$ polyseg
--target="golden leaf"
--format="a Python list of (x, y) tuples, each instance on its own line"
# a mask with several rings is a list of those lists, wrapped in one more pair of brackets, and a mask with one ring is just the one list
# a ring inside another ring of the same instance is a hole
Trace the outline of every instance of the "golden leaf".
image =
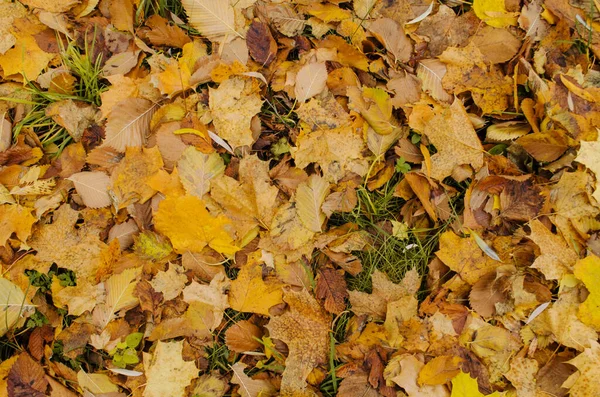
[(327, 80), (327, 71), (325, 63), (313, 63), (305, 65), (297, 72), (294, 93), (297, 100), (300, 104), (304, 103), (307, 100), (320, 93), (325, 89)]
[(193, 361), (184, 361), (182, 356), (183, 350), (183, 341), (165, 342), (165, 343), (158, 341), (153, 354), (143, 353), (143, 359), (145, 374), (147, 381), (143, 394), (144, 397), (184, 397), (188, 395), (184, 389), (191, 383), (193, 379), (198, 377), (199, 372)]
[(564, 240), (559, 236), (554, 234), (538, 220), (534, 219), (529, 224), (531, 231), (530, 239), (540, 248), (541, 254), (535, 260), (531, 267), (538, 269), (549, 280), (559, 280), (566, 274), (571, 272), (578, 258), (576, 252), (567, 246)]
[(269, 316), (269, 308), (282, 302), (282, 284), (278, 281), (272, 278), (263, 279), (262, 274), (262, 267), (259, 262), (255, 261), (245, 265), (241, 268), (237, 278), (231, 283), (231, 287), (229, 295), (229, 303), (232, 309), (242, 312), (250, 312)]
[(286, 288), (284, 297), (284, 301), (289, 305), (289, 310), (277, 317), (272, 317), (267, 327), (270, 333), (271, 337), (279, 339), (286, 343), (289, 348), (289, 352), (281, 384), (281, 396), (300, 396), (309, 395), (306, 379), (311, 371), (318, 366), (326, 362), (329, 338), (330, 317), (306, 289), (298, 292)]
[(221, 215), (214, 217), (208, 212), (203, 201), (194, 196), (187, 195), (180, 197), (169, 197), (161, 202), (154, 218), (156, 229), (168, 237), (177, 251), (182, 252), (188, 251), (199, 252), (208, 245), (214, 250), (227, 256), (232, 255), (240, 249), (233, 244), (233, 240), (225, 228), (231, 223), (225, 216)]
[(216, 0), (182, 0), (182, 4), (186, 11), (190, 25), (196, 29), (204, 36), (210, 40), (214, 41), (222, 38), (227, 35), (230, 36), (236, 36), (243, 37), (235, 30), (234, 10), (228, 1)]
[(31, 233), (31, 229), (36, 220), (31, 214), (31, 210), (18, 204), (2, 204), (0, 207), (0, 246), (4, 246), (14, 232), (21, 242), (25, 242)]
[(251, 120), (260, 110), (263, 102), (260, 97), (257, 82), (253, 79), (238, 77), (233, 77), (220, 84), (218, 88), (210, 88), (209, 107), (213, 117), (213, 123), (219, 136), (227, 141), (234, 149), (239, 146), (252, 145), (255, 141), (251, 128)]
[(187, 193), (196, 197), (201, 198), (210, 190), (210, 184), (212, 179), (219, 175), (223, 174), (225, 167), (224, 161), (216, 152), (208, 154), (202, 153), (192, 146), (187, 146), (177, 164), (181, 182)]
[(578, 313), (579, 318), (583, 323), (593, 327), (596, 331), (600, 330), (600, 286), (596, 283), (600, 278), (600, 258), (592, 254), (584, 259), (578, 260), (574, 267), (574, 275), (583, 282), (590, 293), (584, 302), (579, 306)]
[(85, 205), (91, 208), (100, 208), (108, 206), (111, 204), (111, 200), (108, 191), (111, 182), (109, 176), (103, 172), (99, 171), (86, 171), (74, 174), (68, 178), (74, 183), (77, 192)]
[[(457, 376), (452, 379), (452, 392), (451, 397), (486, 397), (479, 390), (477, 380), (473, 378), (467, 373), (461, 371)], [(505, 393), (496, 392), (486, 395), (493, 397), (500, 397), (505, 395)]]
[(329, 191), (329, 183), (319, 176), (315, 174), (309, 177), (308, 181), (299, 184), (296, 193), (296, 206), (298, 215), (305, 226), (310, 230), (314, 232), (322, 232), (322, 225), (326, 218), (325, 214), (321, 208), (324, 201)]

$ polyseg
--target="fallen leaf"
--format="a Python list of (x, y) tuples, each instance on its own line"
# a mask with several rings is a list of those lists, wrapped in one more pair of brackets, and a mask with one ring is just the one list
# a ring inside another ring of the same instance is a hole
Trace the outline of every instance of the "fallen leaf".
[(600, 268), (600, 258), (594, 255), (591, 255), (583, 259), (578, 260), (574, 267), (574, 275), (584, 283), (590, 294), (586, 299), (579, 307), (578, 316), (581, 321), (597, 330), (600, 329), (600, 318), (598, 315), (598, 308), (600, 305), (600, 298), (599, 293), (594, 282), (597, 279)]
[(217, 252), (230, 256), (240, 249), (233, 244), (233, 240), (225, 228), (230, 223), (228, 219), (221, 215), (215, 217), (208, 212), (203, 201), (194, 196), (187, 195), (180, 197), (169, 197), (162, 201), (154, 218), (156, 229), (168, 237), (177, 251), (183, 252), (188, 251), (199, 252), (208, 245)]
[(401, 25), (392, 19), (388, 18), (380, 18), (367, 25), (368, 30), (381, 42), (388, 51), (392, 53), (397, 62), (407, 62), (410, 58), (412, 51), (412, 42), (407, 38)]
[(258, 341), (263, 336), (260, 328), (251, 322), (246, 320), (241, 321), (237, 322), (225, 331), (225, 339), (227, 347), (232, 351), (240, 353), (256, 350), (263, 345)]
[(236, 31), (234, 17), (234, 9), (228, 2), (224, 2), (220, 0), (182, 0), (182, 4), (188, 16), (190, 25), (199, 31), (204, 36), (210, 40), (214, 41), (218, 41), (222, 39), (226, 36), (242, 36)]
[[(482, 397), (485, 395), (479, 391), (478, 386), (477, 380), (472, 378), (470, 375), (461, 371), (457, 376), (452, 379), (452, 392), (451, 397), (471, 396), (476, 397)], [(497, 397), (503, 396), (505, 393), (494, 392), (494, 393), (488, 395), (488, 396)]]
[(253, 59), (264, 67), (268, 67), (275, 59), (277, 52), (277, 44), (271, 33), (267, 24), (257, 21), (253, 21), (248, 30), (246, 37), (246, 41), (248, 45), (248, 50)]
[(289, 310), (276, 317), (272, 317), (267, 327), (272, 337), (282, 340), (288, 345), (289, 351), (281, 385), (281, 395), (304, 395), (308, 393), (306, 380), (310, 372), (317, 366), (326, 362), (329, 336), (330, 316), (324, 311), (313, 297), (305, 289), (299, 292), (289, 289), (285, 289), (284, 300), (289, 306)]
[(157, 109), (156, 105), (146, 99), (136, 98), (129, 98), (115, 104), (107, 120), (106, 129), (106, 137), (103, 144), (111, 147), (121, 152), (125, 152), (127, 147), (141, 147), (144, 143), (149, 130), (149, 125), (153, 114)]
[(112, 203), (108, 191), (111, 184), (110, 177), (102, 171), (84, 171), (71, 175), (69, 179), (74, 183), (77, 192), (85, 205), (91, 208), (100, 208), (108, 206)]
[(31, 229), (36, 220), (31, 214), (31, 210), (18, 204), (2, 204), (0, 207), (0, 242), (2, 246), (5, 246), (10, 237), (14, 233), (21, 242), (25, 242), (31, 233)]
[(473, 7), (475, 13), (480, 19), (488, 24), (488, 25), (499, 28), (504, 28), (508, 26), (513, 26), (517, 24), (517, 19), (515, 13), (510, 13), (505, 9), (505, 0), (474, 0)]
[(47, 396), (46, 392), (48, 387), (48, 382), (45, 377), (45, 373), (42, 366), (31, 358), (27, 353), (21, 353), (18, 357), (16, 361), (12, 366), (8, 374), (7, 381), (8, 397), (25, 396), (38, 397)]
[(541, 254), (535, 260), (531, 267), (540, 270), (548, 280), (559, 280), (566, 274), (571, 273), (578, 258), (578, 256), (573, 250), (569, 248), (561, 237), (554, 234), (536, 218), (528, 224), (531, 229), (530, 239), (540, 248)]
[(319, 274), (317, 278), (317, 283), (315, 291), (316, 298), (324, 301), (324, 309), (331, 313), (340, 314), (346, 307), (345, 299), (349, 297), (346, 282), (341, 273), (330, 268), (319, 269)]
[(188, 146), (184, 151), (177, 163), (180, 179), (183, 186), (188, 194), (201, 198), (210, 190), (210, 184), (212, 179), (223, 173), (225, 169), (225, 165), (221, 157), (216, 153), (206, 154), (199, 151), (192, 146)]
[(569, 387), (569, 395), (575, 397), (582, 397), (596, 395), (600, 392), (600, 387), (596, 380), (598, 375), (598, 367), (596, 364), (600, 358), (600, 346), (597, 342), (593, 340), (590, 347), (586, 348), (581, 354), (570, 360), (567, 363), (576, 367), (578, 371), (570, 376), (564, 383), (562, 387)]
[[(229, 297), (229, 303), (232, 309), (242, 312), (250, 312), (269, 316), (269, 308), (283, 302), (282, 284), (274, 278), (270, 277), (263, 281), (262, 266), (257, 262), (247, 264), (241, 268), (237, 278), (232, 282)], [(260, 296), (260, 300), (255, 298)]]
[(143, 353), (143, 361), (147, 382), (143, 394), (144, 397), (182, 397), (186, 396), (185, 389), (193, 379), (198, 377), (198, 370), (193, 362), (184, 361), (182, 357), (183, 347), (183, 341), (165, 342), (158, 341), (153, 354)]
[(296, 204), (298, 215), (305, 226), (310, 230), (314, 232), (321, 232), (323, 223), (326, 217), (321, 208), (326, 197), (329, 191), (329, 184), (322, 178), (316, 174), (310, 176), (307, 181), (299, 184), (296, 193)]
[(242, 397), (269, 397), (277, 394), (275, 387), (269, 381), (262, 379), (253, 379), (247, 376), (244, 372), (246, 365), (240, 361), (231, 366), (231, 369), (233, 373), (232, 383), (240, 385), (238, 392)]
[(294, 92), (296, 98), (299, 103), (302, 103), (320, 93), (325, 89), (327, 81), (327, 70), (324, 63), (311, 63), (302, 67), (298, 72), (296, 76), (296, 82)]

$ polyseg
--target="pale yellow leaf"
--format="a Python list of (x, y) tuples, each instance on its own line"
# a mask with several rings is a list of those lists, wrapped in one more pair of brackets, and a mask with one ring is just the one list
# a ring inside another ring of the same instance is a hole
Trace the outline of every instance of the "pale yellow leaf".
[(218, 153), (214, 152), (210, 154), (206, 154), (199, 151), (192, 146), (187, 146), (177, 164), (180, 180), (187, 193), (196, 196), (200, 198), (210, 190), (210, 180), (217, 176), (223, 174), (225, 167), (223, 160)]
[(324, 62), (308, 64), (300, 69), (296, 76), (296, 83), (294, 92), (298, 102), (302, 103), (323, 91), (325, 89), (328, 73)]
[(23, 317), (32, 310), (34, 306), (28, 303), (22, 290), (10, 281), (4, 278), (0, 278), (0, 336), (2, 336), (17, 323), (20, 318)]
[(204, 36), (210, 40), (215, 40), (223, 38), (226, 35), (243, 37), (235, 30), (234, 9), (227, 0), (182, 0), (182, 4), (186, 11), (190, 25), (196, 29)]
[(296, 203), (298, 215), (305, 226), (310, 230), (314, 232), (321, 232), (323, 223), (326, 217), (321, 208), (324, 201), (329, 191), (329, 184), (325, 179), (315, 174), (309, 177), (308, 181), (298, 185), (296, 196)]
[(108, 206), (112, 203), (108, 191), (109, 187), (111, 184), (110, 177), (105, 173), (101, 171), (85, 171), (71, 175), (68, 179), (74, 183), (77, 192), (85, 205), (91, 208), (100, 208)]
[(165, 342), (165, 343), (158, 341), (153, 354), (143, 353), (143, 360), (147, 382), (143, 395), (145, 397), (183, 397), (187, 396), (185, 389), (191, 382), (194, 378), (198, 377), (198, 370), (193, 361), (184, 361), (182, 357), (183, 347), (183, 341)]

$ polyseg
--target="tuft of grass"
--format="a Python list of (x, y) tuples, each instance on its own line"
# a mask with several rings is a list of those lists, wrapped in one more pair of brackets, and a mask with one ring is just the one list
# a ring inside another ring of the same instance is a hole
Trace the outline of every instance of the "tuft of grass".
[(362, 186), (357, 189), (358, 203), (353, 212), (333, 214), (332, 221), (335, 225), (349, 222), (357, 224), (360, 229), (368, 231), (372, 240), (371, 244), (365, 250), (353, 253), (362, 261), (363, 271), (354, 277), (347, 275), (348, 288), (354, 291), (372, 292), (371, 275), (377, 269), (385, 273), (393, 282), (397, 283), (401, 281), (407, 271), (415, 267), (422, 277), (426, 274), (428, 264), (438, 246), (439, 237), (447, 229), (457, 216), (459, 210), (454, 206), (458, 204), (462, 195), (455, 196), (451, 203), (452, 215), (448, 221), (427, 229), (410, 229), (408, 238), (401, 240), (382, 229), (380, 225), (384, 221), (398, 220), (401, 207), (405, 201), (393, 195), (395, 187), (399, 181), (401, 175), (397, 175), (379, 190), (371, 191)]
[(152, 15), (158, 15), (164, 18), (170, 19), (170, 12), (183, 20), (185, 17), (185, 11), (180, 0), (141, 0), (136, 12), (136, 21), (140, 24), (145, 19), (146, 19)]

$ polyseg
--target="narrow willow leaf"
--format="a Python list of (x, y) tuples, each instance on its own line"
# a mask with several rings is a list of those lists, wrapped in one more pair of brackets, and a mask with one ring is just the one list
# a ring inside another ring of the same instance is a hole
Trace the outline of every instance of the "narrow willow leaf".
[(321, 227), (326, 217), (321, 207), (329, 191), (329, 183), (319, 176), (315, 174), (310, 176), (307, 182), (299, 184), (296, 193), (296, 201), (297, 211), (300, 218), (305, 227), (314, 232), (321, 232)]

